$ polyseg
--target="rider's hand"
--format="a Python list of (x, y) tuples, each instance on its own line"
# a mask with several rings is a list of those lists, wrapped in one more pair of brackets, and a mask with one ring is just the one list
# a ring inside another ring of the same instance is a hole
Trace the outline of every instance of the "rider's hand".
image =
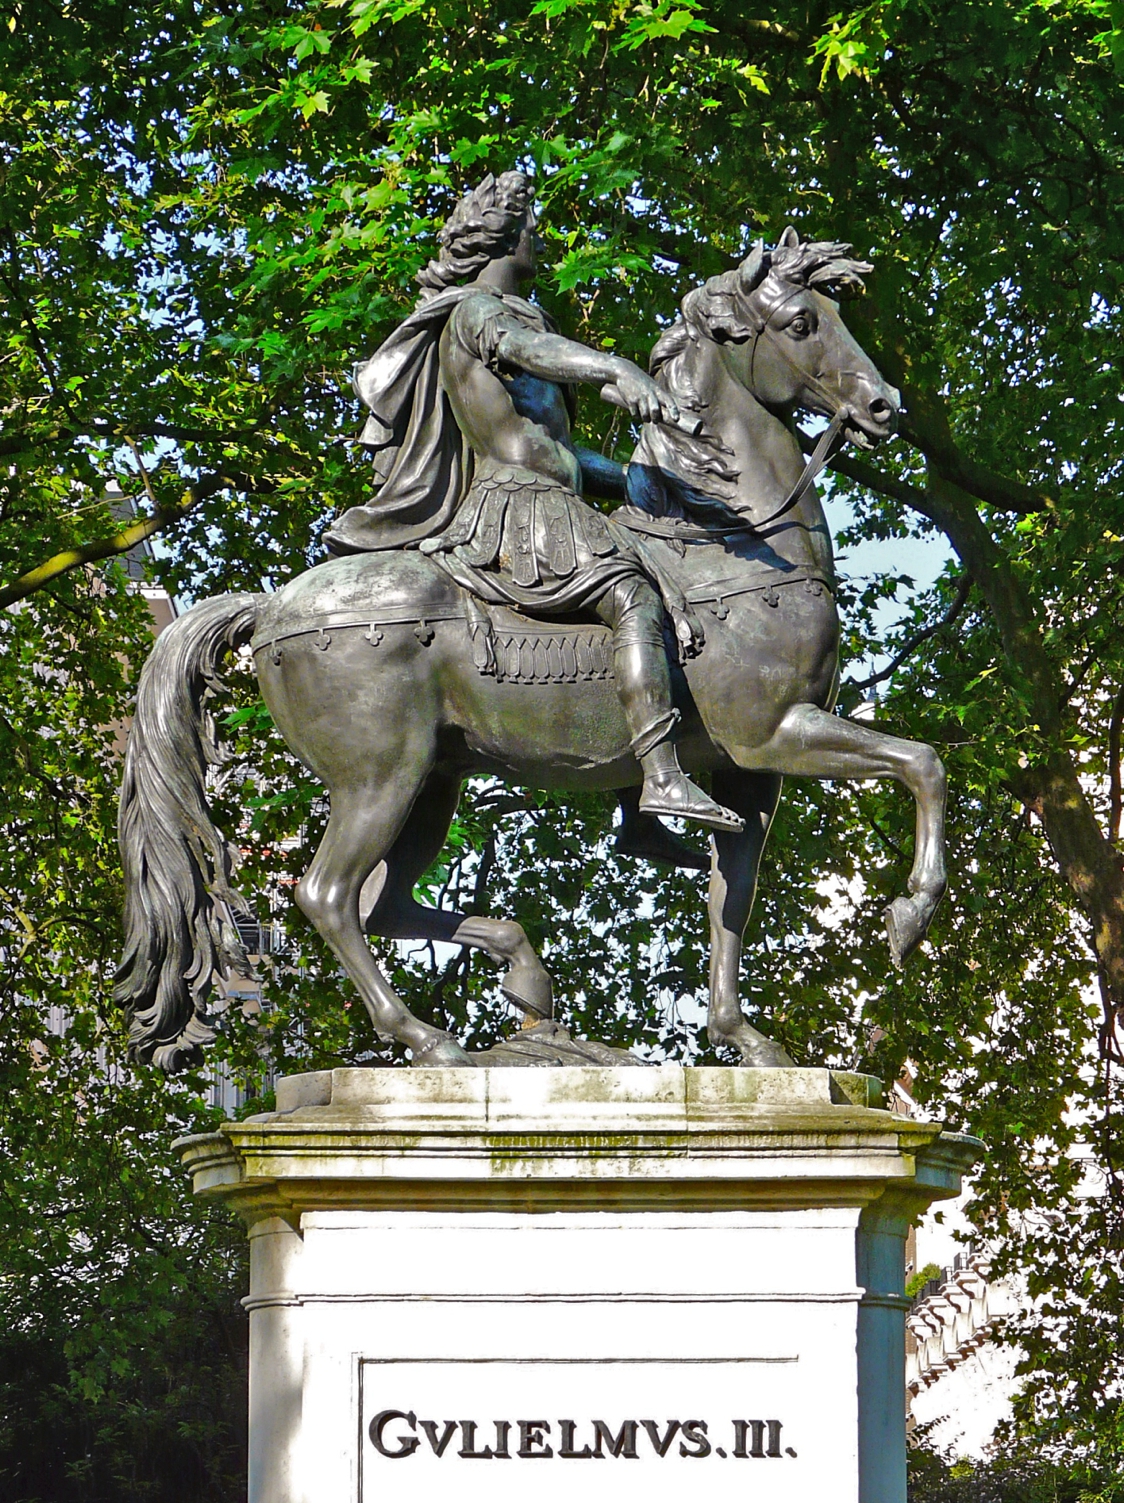
[(673, 424), (679, 422), (679, 408), (668, 394), (661, 391), (653, 380), (632, 362), (621, 360), (613, 382), (602, 388), (602, 397), (623, 407), (637, 422), (664, 422)]
[(684, 610), (672, 608), (671, 615), (679, 651), (679, 659), (681, 663), (699, 654), (705, 644), (705, 636), (701, 623), (689, 606)]

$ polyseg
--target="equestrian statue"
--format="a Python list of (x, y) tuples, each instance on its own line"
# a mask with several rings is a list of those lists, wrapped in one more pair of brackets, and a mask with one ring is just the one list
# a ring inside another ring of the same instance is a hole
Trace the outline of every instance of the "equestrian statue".
[[(794, 229), (690, 293), (651, 353), (650, 372), (561, 336), (529, 293), (539, 252), (530, 179), (509, 171), (466, 195), (440, 234), (440, 253), (421, 273), (418, 305), (354, 377), (369, 414), (360, 440), (373, 456), (374, 497), (337, 518), (325, 537), (332, 556), (272, 595), (228, 594), (195, 606), (160, 635), (142, 674), (120, 798), (120, 837), (126, 884), (126, 951), (116, 980), (135, 1057), (173, 1071), (193, 1062), (212, 1036), (205, 1007), (213, 979), (249, 969), (230, 914), (246, 905), (231, 883), (236, 857), (206, 807), (206, 767), (220, 758), (207, 705), (223, 656), (249, 642), (263, 699), (282, 737), (331, 796), (328, 828), (295, 897), (353, 981), (379, 1036), (405, 1045), (414, 1066), (608, 1061), (611, 1050), (571, 1040), (553, 1021), (552, 981), (517, 922), (425, 907), (414, 886), (442, 850), (465, 778), (492, 774), (529, 788), (616, 790), (624, 813), (619, 849), (688, 866), (699, 859), (660, 819), (681, 818), (711, 831), (709, 1039), (751, 1067), (791, 1065), (789, 1055), (750, 1024), (738, 1002), (741, 946), (763, 848), (785, 775), (854, 779), (896, 777), (915, 796), (916, 849), (907, 889), (885, 913), (892, 958), (901, 965), (921, 941), (944, 891), (944, 770), (934, 750), (837, 715), (839, 629), (830, 537), (814, 481), (838, 441), (871, 449), (894, 431), (900, 401), (846, 329), (831, 293), (858, 285), (869, 268), (839, 242), (801, 242)], [(470, 1057), (450, 1034), (414, 1017), (378, 967), (365, 935), (479, 946), (506, 968), (500, 986), (524, 1014), (523, 1042)], [(627, 468), (573, 444), (575, 387), (590, 382), (642, 426)], [(807, 463), (792, 422), (801, 408), (830, 420)]]

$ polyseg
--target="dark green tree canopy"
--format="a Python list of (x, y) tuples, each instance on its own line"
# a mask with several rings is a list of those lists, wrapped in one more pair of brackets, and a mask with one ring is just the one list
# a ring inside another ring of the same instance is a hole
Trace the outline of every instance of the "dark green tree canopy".
[[(237, 1278), (223, 1233), (192, 1207), (169, 1166), (167, 1125), (205, 1122), (202, 1078), (173, 1086), (125, 1068), (109, 994), (120, 894), (112, 833), (120, 724), (149, 638), (147, 608), (119, 561), (144, 536), (158, 540), (150, 577), (182, 598), (279, 585), (316, 558), (327, 519), (369, 491), (347, 374), (409, 308), (438, 227), (466, 185), (517, 164), (535, 174), (552, 271), (538, 294), (564, 331), (643, 361), (685, 293), (793, 223), (806, 238), (849, 240), (876, 268), (845, 316), (907, 404), (901, 438), (872, 459), (840, 456), (831, 487), (852, 509), (843, 547), (898, 539), (899, 571), (844, 581), (846, 649), (852, 686), (881, 651), (880, 724), (938, 745), (950, 770), (952, 888), (925, 953), (905, 977), (884, 978), (879, 912), (908, 870), (910, 809), (894, 790), (789, 787), (748, 940), (745, 995), (797, 1057), (894, 1072), (910, 1056), (931, 1108), (990, 1142), (973, 1213), (980, 1231), (1039, 1301), (1021, 1332), (1030, 1372), (1019, 1420), (1069, 1464), (1121, 1470), (1121, 1215), (1117, 1009), (1124, 1003), (1121, 745), (1124, 726), (1121, 284), (1124, 273), (1124, 14), (1113, 0), (890, 0), (846, 8), (780, 2), (756, 15), (724, 0), (503, 0), (487, 7), (441, 0), (20, 1), (0, 29), (0, 745), (6, 771), (0, 881), (3, 1280), (8, 1328), (49, 1355), (56, 1397), (81, 1395), (86, 1481), (21, 1481), (13, 1430), (0, 1437), (0, 1463), (29, 1496), (160, 1497), (159, 1464), (122, 1482), (123, 1424), (152, 1394), (145, 1296), (157, 1257), (165, 1307), (192, 1311), (193, 1246), (203, 1248), (215, 1331)], [(434, 893), (516, 914), (537, 945), (559, 915), (578, 922), (547, 951), (575, 1022), (607, 1038), (678, 1052), (704, 980), (703, 904), (696, 880), (611, 858), (591, 869), (581, 848), (607, 836), (613, 811), (601, 800), (543, 801), (487, 786), (467, 798), (446, 863), (427, 878)], [(266, 1071), (377, 1057), (377, 1043), (286, 895), (322, 824), (321, 798), (272, 739), (249, 682), (235, 675), (227, 728), (239, 756), (231, 790), (256, 799), (243, 887), (272, 894), (289, 933), (256, 1020), (225, 1012), (220, 1052), (252, 1092)], [(414, 1003), (481, 1043), (504, 1021), (487, 965), (395, 951), (386, 958)], [(587, 400), (580, 411), (586, 442), (626, 458), (633, 440), (614, 410)], [(943, 538), (951, 563), (932, 589), (911, 587), (909, 543)], [(172, 1413), (207, 1430), (199, 1392), (172, 1385)], [(187, 1312), (161, 1351), (211, 1339)], [(22, 1433), (50, 1420), (17, 1384)], [(899, 625), (879, 644), (874, 623), (896, 599)], [(225, 1496), (219, 1460), (194, 1495)], [(105, 501), (113, 484), (134, 500), (135, 515)]]

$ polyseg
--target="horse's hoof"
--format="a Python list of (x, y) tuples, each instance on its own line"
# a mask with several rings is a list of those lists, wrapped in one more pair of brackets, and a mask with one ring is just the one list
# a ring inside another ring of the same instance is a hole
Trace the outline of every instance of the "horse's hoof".
[(424, 1068), (475, 1067), (475, 1062), (457, 1042), (448, 1033), (437, 1033), (419, 1048), (411, 1050), (411, 1066), (415, 1068)]
[(899, 897), (888, 906), (883, 915), (893, 962), (898, 969), (902, 969), (924, 937), (927, 926), (912, 900), (905, 897)]
[(500, 987), (505, 996), (535, 1021), (553, 1018), (553, 1001), (552, 980), (548, 972), (540, 965), (520, 963), (511, 967), (501, 980)]
[(735, 1049), (741, 1057), (739, 1063), (743, 1068), (795, 1068), (795, 1062), (784, 1048), (745, 1022), (728, 1033), (718, 1033), (713, 1030), (708, 1030), (712, 1044), (727, 1045)]
[(762, 1036), (750, 1048), (741, 1050), (742, 1055), (741, 1066), (745, 1068), (795, 1068), (795, 1062), (785, 1049), (774, 1041)]

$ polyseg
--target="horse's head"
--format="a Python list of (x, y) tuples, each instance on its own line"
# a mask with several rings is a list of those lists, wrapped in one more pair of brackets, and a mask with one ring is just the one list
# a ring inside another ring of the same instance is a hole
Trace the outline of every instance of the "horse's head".
[(661, 340), (653, 352), (653, 367), (661, 365), (661, 345), (667, 344), (666, 357), (683, 348), (684, 338), (708, 338), (720, 346), (722, 359), (732, 377), (766, 407), (786, 417), (801, 407), (831, 418), (840, 413), (843, 434), (862, 448), (871, 448), (894, 431), (900, 404), (899, 392), (889, 386), (845, 326), (830, 293), (862, 285), (861, 278), (871, 265), (849, 258), (850, 245), (836, 242), (802, 242), (790, 226), (771, 251), (760, 242), (737, 269), (712, 279), (683, 299), (683, 322)]

